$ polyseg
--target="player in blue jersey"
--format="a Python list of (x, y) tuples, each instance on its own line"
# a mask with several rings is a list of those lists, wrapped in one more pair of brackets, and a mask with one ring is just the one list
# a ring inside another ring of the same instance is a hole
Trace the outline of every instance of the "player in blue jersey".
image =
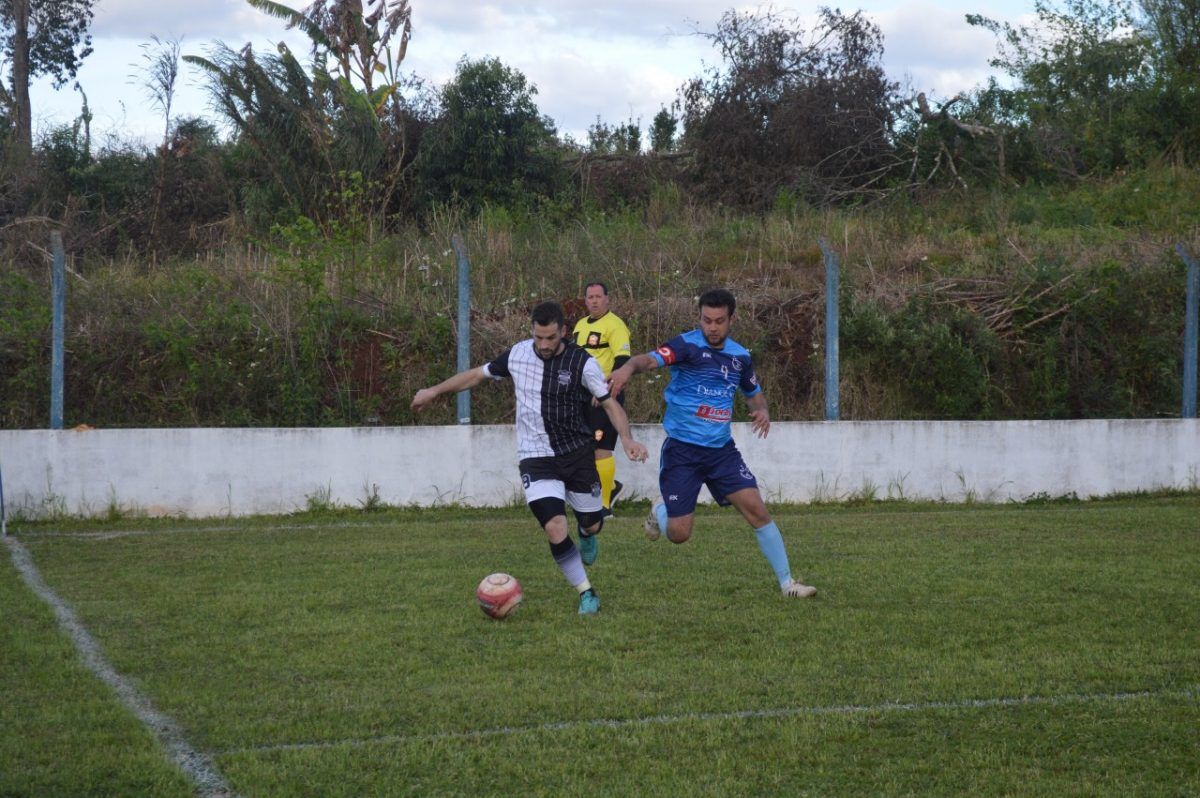
[(653, 352), (639, 355), (613, 371), (609, 379), (611, 394), (620, 393), (633, 375), (669, 365), (672, 378), (664, 393), (667, 407), (663, 423), (667, 436), (661, 451), (659, 483), (662, 497), (655, 499), (646, 522), (646, 536), (655, 541), (663, 532), (672, 543), (685, 543), (692, 535), (695, 506), (701, 485), (706, 485), (719, 506), (734, 505), (755, 531), (758, 544), (775, 573), (784, 596), (811, 597), (817, 590), (792, 577), (782, 537), (763, 501), (756, 480), (732, 439), (731, 426), (735, 396), (739, 392), (746, 398), (753, 432), (760, 438), (769, 434), (770, 422), (767, 402), (757, 379), (749, 352), (729, 336), (736, 305), (732, 292), (715, 288), (699, 297), (700, 328), (675, 337)]

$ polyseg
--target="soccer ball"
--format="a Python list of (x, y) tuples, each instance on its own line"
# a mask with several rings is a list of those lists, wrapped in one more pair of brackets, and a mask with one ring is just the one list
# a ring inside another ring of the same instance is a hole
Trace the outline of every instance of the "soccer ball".
[(484, 578), (477, 587), (476, 597), (482, 611), (491, 618), (498, 619), (505, 618), (517, 608), (523, 599), (523, 591), (518, 581), (511, 575), (504, 573), (493, 573)]

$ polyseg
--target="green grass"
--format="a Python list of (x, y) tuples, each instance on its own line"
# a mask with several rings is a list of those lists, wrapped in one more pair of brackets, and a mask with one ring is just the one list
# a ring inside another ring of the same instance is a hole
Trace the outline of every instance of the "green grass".
[[(1060, 184), (920, 192), (865, 206), (817, 209), (794, 205), (759, 214), (695, 204), (670, 185), (659, 185), (650, 201), (571, 219), (492, 206), (474, 216), (447, 208), (418, 225), (311, 242), (300, 221), (251, 244), (234, 235), (197, 258), (173, 258), (149, 266), (136, 246), (119, 255), (75, 252), (82, 279), (71, 286), (72, 322), (67, 331), (74, 385), (64, 409), (67, 427), (221, 427), (456, 424), (455, 403), (443, 401), (417, 418), (408, 401), (415, 392), (454, 373), (454, 351), (457, 260), (449, 241), (461, 235), (471, 263), (471, 364), (481, 364), (529, 333), (528, 309), (540, 298), (564, 301), (569, 321), (581, 315), (585, 282), (601, 279), (613, 289), (613, 308), (631, 328), (635, 351), (647, 351), (696, 323), (695, 296), (717, 284), (732, 288), (740, 302), (735, 337), (752, 351), (776, 421), (822, 419), (824, 261), (818, 242), (823, 237), (841, 253), (841, 418), (1136, 418), (1177, 416), (1179, 409), (1179, 342), (1185, 273), (1175, 245), (1200, 251), (1200, 169), (1162, 166)], [(44, 336), (51, 315), (41, 263), (13, 255), (0, 273), (0, 352), (0, 429), (39, 428), (49, 412)], [(661, 382), (648, 378), (631, 383), (626, 407), (635, 422), (661, 419)], [(471, 394), (474, 423), (511, 423), (511, 394), (497, 386)]]
[(112, 693), (86, 670), (68, 639), (58, 629), (53, 612), (25, 586), (7, 558), (8, 548), (0, 547), (5, 557), (0, 572), (0, 796), (39, 796), (122, 795), (187, 796), (191, 792), (182, 774), (176, 771), (164, 757), (148, 731), (118, 703)]
[[(25, 526), (17, 533), (50, 585), (73, 606), (117, 670), (135, 682), (244, 795), (480, 795), (1185, 795), (1200, 792), (1200, 498), (1189, 495), (1030, 506), (924, 507), (898, 504), (780, 509), (777, 513), (796, 571), (822, 591), (814, 601), (784, 601), (749, 531), (728, 511), (701, 511), (694, 540), (683, 547), (644, 541), (636, 505), (605, 528), (599, 562), (589, 572), (605, 603), (599, 617), (582, 619), (540, 533), (524, 511), (420, 511), (210, 522), (123, 521), (107, 525)], [(83, 675), (51, 616), (5, 564), (2, 573), (0, 795), (170, 795), (185, 791), (145, 734), (97, 682)], [(515, 573), (526, 589), (525, 605), (504, 623), (488, 620), (474, 607), (474, 584), (494, 569)]]

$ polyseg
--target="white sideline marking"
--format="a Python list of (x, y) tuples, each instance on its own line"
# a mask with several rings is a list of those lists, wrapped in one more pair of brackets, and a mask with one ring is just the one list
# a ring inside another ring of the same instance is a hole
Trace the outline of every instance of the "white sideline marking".
[(440, 741), (516, 735), (550, 731), (568, 731), (586, 728), (605, 728), (618, 729), (638, 726), (669, 725), (693, 721), (757, 720), (806, 716), (843, 715), (999, 708), (1042, 705), (1055, 706), (1073, 703), (1109, 703), (1160, 697), (1200, 698), (1200, 686), (1183, 689), (1093, 694), (1071, 694), (921, 702), (795, 707), (719, 712), (701, 712), (620, 719), (591, 719), (553, 722), (524, 726), (410, 735), (383, 735), (374, 737), (331, 741), (268, 745), (226, 750), (221, 754), (252, 753), (333, 748), (343, 746), (356, 747), (385, 744)]
[(4, 542), (9, 548), (14, 565), (29, 588), (54, 610), (61, 628), (69, 634), (87, 668), (116, 692), (123, 705), (141, 721), (166, 750), (170, 758), (197, 786), (197, 794), (205, 798), (234, 798), (235, 794), (218, 771), (209, 757), (195, 748), (186, 740), (182, 728), (171, 718), (161, 712), (106, 660), (98, 644), (68, 605), (47, 585), (37, 569), (27, 549), (13, 537), (5, 537)]

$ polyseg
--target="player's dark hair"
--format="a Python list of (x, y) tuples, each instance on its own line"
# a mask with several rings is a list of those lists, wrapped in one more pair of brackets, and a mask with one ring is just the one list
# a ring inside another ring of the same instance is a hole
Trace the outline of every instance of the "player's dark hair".
[(731, 318), (735, 312), (736, 303), (733, 293), (726, 289), (719, 288), (717, 289), (711, 289), (703, 293), (700, 297), (698, 303), (699, 308), (709, 307), (712, 308), (727, 308)]
[(605, 296), (609, 295), (609, 291), (605, 283), (597, 281), (588, 283), (585, 287), (585, 292), (593, 286), (597, 286), (601, 288)]
[(540, 326), (555, 325), (561, 327), (565, 325), (565, 320), (562, 308), (560, 304), (554, 301), (546, 301), (540, 303), (534, 307), (531, 314), (531, 318), (533, 323)]

